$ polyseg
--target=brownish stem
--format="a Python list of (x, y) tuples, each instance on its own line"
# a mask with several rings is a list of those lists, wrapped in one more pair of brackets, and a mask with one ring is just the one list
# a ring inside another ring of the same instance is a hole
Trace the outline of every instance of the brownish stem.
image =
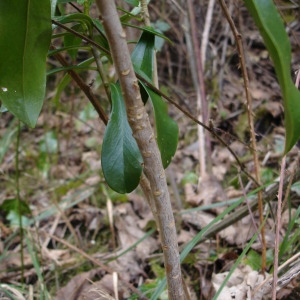
[[(195, 55), (197, 77), (198, 81), (197, 86), (195, 87), (200, 97), (201, 107), (198, 107), (199, 111), (203, 119), (203, 124), (208, 124), (209, 114), (206, 95), (205, 90), (205, 85), (203, 69), (201, 57), (201, 49), (199, 45), (198, 36), (197, 38), (196, 21), (194, 10), (195, 8), (192, 1), (188, 0), (187, 2), (188, 12), (190, 22), (191, 30), (191, 35), (193, 47), (194, 57)], [(202, 171), (202, 177), (206, 172), (211, 175), (212, 171), (211, 150), (211, 142), (210, 137), (207, 133), (204, 137), (204, 161), (201, 163), (207, 165), (201, 167)]]
[(128, 120), (131, 127), (144, 161), (144, 172), (150, 183), (151, 191), (156, 207), (159, 232), (164, 256), (165, 265), (168, 287), (169, 299), (179, 300), (185, 299), (182, 281), (178, 246), (175, 222), (173, 214), (164, 170), (162, 164), (160, 154), (152, 128), (142, 100), (137, 79), (132, 64), (126, 40), (126, 35), (121, 25), (114, 1), (100, 0), (96, 0), (97, 7), (101, 13), (103, 25), (108, 39), (112, 56), (116, 70), (121, 86), (126, 108)]
[[(105, 124), (107, 124), (108, 120), (108, 118), (100, 104), (100, 102), (93, 93), (89, 86), (83, 82), (81, 78), (76, 72), (72, 70), (67, 70), (68, 73), (77, 84), (80, 88), (85, 94), (86, 95), (97, 112), (100, 118), (104, 123)], [(61, 64), (63, 66), (69, 66), (68, 62), (67, 62), (63, 56), (58, 53), (57, 52), (54, 56)], [(50, 47), (51, 51), (56, 49), (52, 44)]]
[[(258, 155), (257, 150), (255, 133), (254, 126), (252, 106), (252, 99), (249, 88), (249, 80), (246, 65), (244, 52), (241, 34), (238, 32), (236, 27), (229, 13), (229, 11), (224, 1), (225, 0), (219, 0), (219, 2), (232, 31), (235, 38), (238, 53), (243, 77), (247, 103), (247, 107), (248, 121), (250, 129), (252, 152), (254, 162), (255, 176), (256, 181), (260, 186), (260, 168)], [(264, 273), (266, 266), (266, 242), (265, 238), (264, 225), (261, 229), (262, 251), (262, 272)], [(258, 193), (258, 203), (260, 224), (262, 224), (264, 219), (263, 212), (263, 204), (262, 193), (260, 190)]]

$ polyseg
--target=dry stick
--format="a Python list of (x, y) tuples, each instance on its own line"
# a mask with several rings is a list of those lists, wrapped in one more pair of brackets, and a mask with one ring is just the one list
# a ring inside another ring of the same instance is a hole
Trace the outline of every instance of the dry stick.
[(283, 184), (284, 177), (285, 173), (286, 157), (285, 154), (282, 159), (280, 177), (280, 179), (278, 191), (278, 196), (277, 213), (276, 232), (275, 236), (274, 257), (273, 275), (272, 296), (272, 300), (276, 300), (276, 289), (278, 277), (278, 266), (279, 250), (280, 238), (281, 220), (282, 204)]
[(97, 0), (96, 3), (101, 14), (103, 26), (107, 36), (117, 74), (118, 75), (124, 99), (129, 123), (132, 129), (133, 135), (136, 140), (144, 161), (144, 171), (146, 176), (150, 183), (152, 195), (154, 199), (157, 212), (158, 225), (164, 256), (165, 266), (168, 285), (169, 300), (176, 300), (185, 299), (183, 289), (178, 246), (175, 222), (170, 201), (169, 193), (164, 171), (159, 151), (151, 125), (142, 100), (137, 79), (134, 72), (126, 39), (126, 35), (121, 25), (114, 1)]
[[(252, 152), (254, 161), (255, 175), (256, 181), (260, 186), (260, 169), (258, 156), (257, 151), (256, 140), (254, 126), (252, 106), (252, 99), (249, 88), (249, 80), (246, 66), (244, 53), (241, 35), (238, 31), (231, 17), (227, 7), (224, 0), (219, 0), (220, 4), (233, 33), (236, 41), (242, 73), (243, 77), (247, 103), (247, 109), (248, 121), (250, 128), (251, 141), (252, 147)], [(264, 226), (262, 226), (261, 231), (261, 237), (263, 245), (262, 250), (262, 272), (264, 273), (266, 266), (266, 243), (265, 239)], [(260, 224), (264, 223), (263, 222), (263, 206), (262, 193), (260, 190), (258, 193), (258, 198), (259, 214)]]
[[(293, 267), (287, 272), (280, 277), (277, 283), (280, 285), (284, 286), (286, 285), (296, 277), (299, 276), (300, 272), (300, 260), (299, 263), (294, 267)], [(300, 252), (299, 252), (289, 259), (277, 269), (279, 273), (282, 269), (296, 260), (300, 257)], [(257, 292), (268, 282), (271, 280), (273, 280), (273, 276), (271, 275), (269, 275), (266, 279), (257, 286), (253, 292), (252, 294), (253, 298)]]
[(247, 196), (246, 191), (243, 184), (242, 179), (240, 175), (240, 172), (238, 172), (238, 177), (239, 183), (241, 187), (244, 197), (245, 200), (248, 208), (249, 214), (251, 218), (253, 226), (254, 226), (255, 230), (258, 235), (259, 239), (261, 243), (262, 246), (262, 243), (259, 233), (256, 223), (254, 219), (254, 216), (252, 211), (250, 207), (249, 200)]
[(215, 4), (215, 0), (209, 0), (205, 21), (204, 27), (202, 35), (201, 48), (202, 60), (202, 64), (203, 68), (205, 66), (206, 58), (206, 54), (209, 37), (209, 33), (211, 25), (212, 20), (213, 10)]
[[(225, 38), (224, 43), (223, 41), (222, 52), (220, 62), (220, 68), (218, 76), (218, 83), (220, 92), (222, 92), (223, 88), (223, 84), (225, 67), (225, 63), (227, 54), (228, 42), (229, 39), (228, 34), (229, 30), (229, 26), (228, 21), (225, 25), (225, 28), (223, 34)], [(229, 0), (229, 13), (231, 16), (233, 8), (232, 0)]]
[(97, 66), (97, 69), (99, 73), (102, 80), (103, 85), (108, 99), (111, 104), (110, 90), (109, 87), (109, 83), (107, 77), (105, 73), (101, 59), (96, 47), (93, 45), (91, 45), (91, 49)]
[[(202, 237), (199, 241), (198, 243), (200, 243), (213, 236), (222, 230), (235, 223), (243, 218), (249, 214), (249, 210), (247, 206), (244, 206), (237, 209), (231, 214), (218, 223), (212, 226), (204, 233)], [(278, 183), (275, 183), (269, 190), (264, 193), (263, 198), (264, 203), (267, 203), (273, 200), (277, 197), (278, 191)], [(258, 207), (258, 199), (256, 199), (250, 202), (250, 208), (252, 212), (256, 211)], [(294, 176), (294, 182), (298, 181), (300, 178), (300, 171), (297, 171)], [(288, 178), (284, 178), (283, 188), (285, 189), (288, 185), (290, 180)]]
[[(277, 216), (277, 221), (275, 237), (274, 262), (273, 276), (272, 293), (272, 300), (276, 300), (276, 293), (277, 293), (276, 289), (278, 277), (278, 266), (280, 238), (281, 223), (282, 205), (283, 184), (283, 180), (285, 173), (286, 155), (284, 155), (282, 159), (280, 177), (280, 181), (278, 193), (278, 197)], [(298, 88), (299, 84), (300, 78), (299, 72), (298, 72), (295, 83), (296, 88)]]
[[(194, 13), (194, 8), (192, 0), (187, 0), (188, 11), (190, 30), (191, 30), (192, 48), (191, 54), (194, 58), (196, 64), (192, 67), (196, 69), (196, 79), (197, 81), (195, 86), (197, 97), (197, 111), (199, 115), (199, 119), (204, 121), (202, 122), (207, 125), (208, 119), (208, 112), (207, 101), (205, 92), (205, 88), (203, 72), (203, 66), (202, 66), (200, 49), (197, 35), (195, 14)], [(204, 134), (203, 127), (198, 126), (199, 146), (200, 172), (202, 179), (207, 173), (211, 174), (212, 170), (210, 136)]]

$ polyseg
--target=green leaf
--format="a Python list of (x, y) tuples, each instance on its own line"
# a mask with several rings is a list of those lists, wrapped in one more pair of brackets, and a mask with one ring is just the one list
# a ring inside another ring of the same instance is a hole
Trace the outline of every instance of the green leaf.
[(247, 7), (260, 31), (266, 45), (268, 51), (273, 61), (280, 86), (282, 91), (284, 103), (285, 115), (285, 130), (286, 128), (285, 154), (293, 147), (300, 137), (300, 93), (294, 85), (290, 75), (291, 54), (290, 43), (283, 24), (281, 17), (276, 9), (272, 0), (244, 0), (245, 4)]
[(21, 200), (15, 199), (5, 199), (0, 207), (2, 211), (3, 210), (7, 212), (5, 213), (9, 213), (10, 211), (14, 211), (20, 214), (21, 215), (26, 215), (31, 213), (31, 211), (27, 203)]
[(29, 126), (34, 127), (42, 107), (45, 92), (46, 80), (46, 58), (51, 39), (51, 1), (27, 0), (20, 1), (12, 0), (10, 1), (0, 1), (0, 47), (1, 51), (0, 60), (0, 99), (9, 111)]
[(105, 133), (102, 148), (101, 160), (104, 176), (109, 186), (118, 193), (128, 193), (134, 190), (139, 183), (142, 170), (142, 158), (138, 147), (134, 138), (133, 138), (131, 129), (128, 123), (123, 96), (119, 85), (111, 84), (112, 112)]
[(178, 134), (179, 132), (177, 123), (168, 115), (168, 111), (167, 104), (163, 100), (160, 95), (157, 94), (148, 87), (144, 86), (144, 87), (148, 94), (153, 106), (154, 112), (156, 133), (157, 135), (156, 139), (157, 139), (158, 146), (160, 150), (163, 167), (167, 168), (170, 163), (172, 158), (175, 154), (177, 148), (178, 140)]
[(142, 33), (146, 32), (150, 33), (163, 39), (170, 43), (172, 46), (173, 44), (173, 42), (167, 37), (160, 32), (155, 30), (151, 27), (147, 27), (134, 25), (130, 23), (122, 22), (120, 23), (124, 26), (131, 27), (136, 29), (141, 30), (144, 32)]
[[(157, 142), (160, 150), (162, 162), (165, 169), (170, 163), (172, 158), (176, 152), (178, 140), (178, 127), (175, 121), (170, 118), (168, 114), (167, 104), (163, 100), (160, 95), (157, 94), (141, 82), (139, 83), (142, 87), (141, 91), (145, 90), (151, 100), (154, 111), (155, 123), (157, 138)], [(155, 40), (155, 36), (147, 31), (144, 31), (131, 55), (133, 64), (135, 71), (152, 83), (153, 71), (154, 47)]]
[(131, 55), (132, 61), (135, 71), (139, 72), (140, 71), (147, 75), (147, 79), (149, 79), (152, 83), (153, 71), (154, 49), (155, 36), (151, 33), (144, 31), (141, 36), (138, 42)]
[(31, 211), (27, 203), (21, 200), (15, 199), (5, 199), (0, 207), (0, 211), (5, 211), (6, 215), (6, 219), (10, 222), (10, 226), (20, 226), (20, 218), (22, 218), (22, 226), (27, 226), (29, 222), (28, 218), (25, 216), (31, 214)]
[(58, 22), (59, 22), (63, 24), (77, 22), (81, 24), (84, 29), (86, 26), (90, 34), (91, 33), (93, 29), (93, 21), (89, 16), (82, 13), (76, 13), (67, 15), (61, 16), (60, 16), (53, 18)]
[(139, 0), (126, 0), (124, 1), (132, 5), (133, 6), (138, 7), (139, 5)]
[[(72, 78), (69, 74), (66, 74), (60, 81), (56, 88), (56, 92), (54, 98), (53, 96), (53, 100), (57, 103), (59, 102), (59, 99), (62, 92), (67, 86), (70, 82), (71, 82)], [(91, 57), (79, 64), (78, 63), (78, 67), (86, 67), (92, 63), (94, 62), (94, 57)], [(73, 69), (76, 71), (78, 70), (78, 72), (83, 70), (84, 69), (77, 69), (72, 66), (71, 65), (72, 69)]]
[[(67, 47), (74, 47), (76, 48), (67, 50), (68, 53), (73, 60), (76, 60), (77, 52), (78, 54), (78, 49), (77, 47), (81, 45), (82, 39), (75, 35), (71, 33), (67, 33), (64, 37), (64, 46)], [(73, 30), (78, 32), (83, 33), (83, 30), (81, 24), (77, 24), (72, 27)]]
[(243, 262), (248, 265), (254, 270), (260, 270), (261, 264), (261, 255), (259, 254), (255, 251), (251, 249), (244, 259), (244, 261)]

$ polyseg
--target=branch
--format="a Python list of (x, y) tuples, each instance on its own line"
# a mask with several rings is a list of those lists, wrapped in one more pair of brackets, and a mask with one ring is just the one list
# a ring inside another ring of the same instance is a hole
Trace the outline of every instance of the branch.
[(126, 35), (121, 25), (114, 1), (100, 0), (95, 0), (102, 17), (103, 26), (108, 39), (112, 56), (121, 87), (126, 107), (127, 115), (129, 123), (132, 129), (133, 135), (136, 140), (144, 161), (144, 172), (150, 183), (152, 196), (156, 206), (158, 225), (163, 251), (168, 287), (169, 299), (174, 300), (185, 299), (182, 282), (176, 229), (164, 170), (162, 164), (160, 154), (151, 125), (142, 100), (138, 83), (132, 64), (126, 40)]
[[(77, 84), (87, 97), (97, 112), (100, 118), (104, 123), (106, 125), (108, 121), (108, 118), (101, 106), (99, 101), (93, 93), (90, 87), (84, 83), (80, 76), (73, 70), (68, 70), (67, 72)], [(53, 56), (61, 63), (61, 65), (66, 67), (70, 65), (68, 63), (65, 59), (61, 54), (57, 53)], [(50, 47), (51, 51), (56, 49), (52, 44)]]
[[(244, 87), (246, 96), (248, 121), (250, 129), (251, 142), (252, 148), (252, 152), (254, 163), (255, 177), (256, 181), (260, 186), (260, 168), (258, 155), (257, 151), (256, 140), (254, 125), (252, 106), (252, 98), (250, 92), (249, 85), (249, 81), (244, 52), (241, 34), (238, 31), (231, 17), (228, 9), (226, 5), (224, 0), (219, 0), (220, 5), (227, 20), (233, 33), (235, 39), (241, 67), (242, 75), (244, 82)], [(266, 266), (266, 242), (265, 237), (264, 226), (262, 226), (261, 231), (261, 237), (263, 245), (262, 250), (262, 272), (264, 273)], [(264, 217), (263, 214), (263, 203), (262, 194), (260, 190), (258, 193), (259, 219), (262, 225)]]

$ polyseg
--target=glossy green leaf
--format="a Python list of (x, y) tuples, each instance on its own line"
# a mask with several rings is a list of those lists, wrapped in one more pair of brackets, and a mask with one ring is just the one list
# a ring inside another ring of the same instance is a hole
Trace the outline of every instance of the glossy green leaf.
[(135, 71), (139, 72), (140, 71), (144, 72), (143, 73), (142, 77), (145, 73), (147, 76), (147, 80), (150, 80), (152, 83), (153, 71), (154, 51), (154, 47), (155, 37), (153, 34), (146, 31), (144, 31), (141, 36), (138, 42), (131, 55), (132, 61)]
[(178, 136), (179, 132), (177, 123), (168, 115), (168, 109), (167, 105), (163, 100), (160, 95), (157, 94), (148, 87), (144, 86), (144, 87), (148, 94), (153, 106), (154, 112), (155, 123), (156, 133), (156, 137), (158, 145), (161, 155), (162, 162), (164, 168), (167, 168), (176, 152), (178, 141)]
[[(67, 51), (68, 53), (73, 60), (76, 60), (76, 57), (78, 52), (78, 48), (75, 48), (81, 45), (82, 39), (75, 35), (71, 33), (67, 33), (64, 37), (64, 46), (67, 47), (76, 47), (68, 50)], [(83, 30), (81, 24), (77, 24), (72, 27), (72, 29), (75, 31), (81, 33), (83, 33)]]
[(82, 71), (87, 70), (97, 70), (97, 68), (95, 67), (87, 67), (81, 66), (71, 65), (67, 67), (61, 67), (53, 69), (47, 72), (47, 76), (52, 75), (56, 73), (70, 70), (78, 70)]
[(71, 14), (62, 16), (55, 17), (55, 20), (63, 24), (77, 22), (81, 24), (83, 28), (86, 26), (90, 34), (92, 32), (93, 28), (93, 21), (89, 16), (82, 13), (73, 13), (75, 14)]
[[(58, 103), (60, 96), (62, 92), (67, 86), (70, 82), (71, 82), (72, 78), (69, 74), (66, 74), (59, 83), (56, 88), (56, 92), (54, 98), (53, 96), (53, 100), (57, 103)], [(88, 59), (79, 64), (78, 63), (78, 67), (86, 67), (92, 63), (94, 62), (94, 58), (92, 57)], [(79, 71), (82, 71), (82, 69), (79, 69)], [(77, 71), (76, 68), (75, 71)]]
[(285, 116), (285, 127), (286, 131), (285, 154), (293, 147), (300, 137), (300, 94), (296, 87), (295, 87), (290, 75), (291, 54), (290, 43), (281, 18), (272, 0), (243, 0), (259, 29), (269, 53), (274, 63), (276, 73), (282, 92), (284, 102)]
[(130, 27), (141, 30), (144, 34), (146, 32), (152, 34), (161, 38), (167, 41), (172, 45), (173, 45), (173, 42), (167, 37), (160, 32), (159, 32), (155, 30), (151, 27), (139, 26), (131, 24), (131, 23), (122, 22), (120, 23), (124, 26)]
[(50, 1), (28, 0), (17, 1), (17, 0), (0, 1), (0, 47), (1, 51), (0, 60), (0, 99), (9, 111), (30, 127), (34, 127), (42, 107), (45, 92), (46, 80), (46, 58), (51, 39), (51, 5)]
[(138, 7), (139, 5), (139, 0), (126, 0), (124, 1), (132, 5), (133, 6)]
[[(164, 168), (166, 168), (170, 163), (176, 151), (178, 142), (178, 125), (169, 117), (168, 112), (167, 105), (160, 96), (140, 82), (142, 89), (146, 91), (152, 103), (154, 111), (156, 134), (157, 135), (156, 139), (159, 147)], [(155, 41), (155, 36), (151, 33), (144, 31), (131, 55), (133, 64), (135, 71), (152, 83), (153, 71), (154, 47)]]
[(102, 146), (101, 163), (104, 176), (109, 186), (118, 193), (128, 193), (134, 190), (139, 183), (142, 170), (142, 158), (138, 147), (135, 140), (132, 135), (132, 131), (128, 123), (124, 101), (121, 90), (119, 85), (111, 84), (112, 112), (106, 129)]

